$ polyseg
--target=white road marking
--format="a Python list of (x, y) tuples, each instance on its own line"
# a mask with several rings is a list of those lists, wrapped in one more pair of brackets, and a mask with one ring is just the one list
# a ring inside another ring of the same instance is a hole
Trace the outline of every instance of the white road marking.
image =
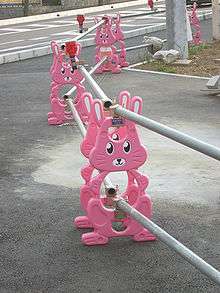
[(132, 65), (127, 68), (123, 68), (123, 70), (128, 71), (139, 72), (143, 73), (147, 74), (146, 73), (158, 75), (173, 76), (188, 78), (201, 79), (205, 80), (209, 80), (211, 78), (206, 77), (196, 76), (188, 75), (178, 74), (163, 72), (154, 71), (139, 69), (133, 68), (133, 67), (144, 63), (138, 63), (133, 65)]
[(9, 28), (1, 28), (0, 30), (3, 31), (7, 31), (5, 32), (9, 31), (10, 33), (10, 31), (17, 32), (17, 33), (30, 31), (30, 29), (26, 29), (16, 28), (11, 27)]
[[(69, 21), (63, 21), (65, 20), (61, 21), (62, 20), (58, 21), (52, 21), (49, 23), (55, 23), (63, 25), (61, 24), (79, 25), (77, 24), (79, 23), (75, 20)], [(94, 20), (86, 20), (85, 23), (90, 23), (94, 22)]]
[(157, 20), (158, 18), (158, 20), (162, 19), (162, 20), (167, 18), (164, 16), (157, 17), (153, 16), (136, 16), (135, 19), (138, 20), (145, 20), (152, 19)]
[(49, 24), (38, 23), (40, 24), (36, 23), (37, 24), (32, 23), (34, 24), (28, 24), (24, 26), (31, 27), (37, 27), (44, 28), (42, 27), (51, 28), (56, 28), (61, 26), (57, 25)]
[(16, 50), (20, 49), (18, 50), (30, 48), (41, 45), (45, 45), (45, 44), (49, 45), (49, 42), (41, 42), (43, 43), (38, 43), (30, 45), (25, 46), (21, 46), (9, 48), (0, 50), (0, 52), (7, 52)]
[(21, 40), (12, 41), (1, 43), (0, 42), (0, 46), (4, 46), (3, 45), (15, 43), (25, 41), (23, 39)]
[(39, 37), (28, 39), (30, 40), (34, 40), (32, 41), (38, 40), (47, 39), (49, 37), (47, 36), (45, 37)]
[(58, 23), (63, 24), (61, 23), (65, 24), (63, 23), (70, 24), (76, 23), (76, 21), (74, 20), (70, 21), (72, 20), (67, 21), (69, 20), (61, 20), (63, 21), (59, 20), (60, 21), (56, 20), (51, 22), (56, 23), (60, 24)]
[(70, 35), (74, 35), (75, 36), (79, 35), (78, 31), (72, 30), (68, 31), (67, 31), (59, 33), (55, 33), (51, 34), (51, 36), (55, 36)]
[(145, 26), (143, 27), (149, 26), (153, 25), (151, 24), (153, 23), (150, 23), (146, 24), (142, 25), (144, 24), (121, 24), (121, 27), (142, 27)]
[[(28, 29), (24, 30), (23, 28), (23, 31), (14, 31), (3, 33), (0, 33), (0, 34), (0, 36), (2, 36), (10, 34), (16, 34), (26, 32), (30, 32), (31, 30), (31, 32), (39, 30), (43, 30), (47, 29), (56, 28), (54, 27), (58, 28), (66, 26), (71, 26), (71, 24), (63, 24), (65, 25), (54, 26), (56, 25), (52, 26), (54, 25), (48, 26), (50, 25), (46, 26), (33, 29)], [(3, 29), (1, 29), (0, 28), (0, 32), (2, 31)], [(32, 25), (27, 25), (30, 26)], [(4, 29), (4, 31), (5, 30), (7, 29)], [(10, 30), (12, 30), (11, 28)]]

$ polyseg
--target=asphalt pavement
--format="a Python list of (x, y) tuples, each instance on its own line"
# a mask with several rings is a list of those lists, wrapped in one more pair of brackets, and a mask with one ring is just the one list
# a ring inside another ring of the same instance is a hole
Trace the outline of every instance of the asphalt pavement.
[[(85, 247), (80, 240), (83, 231), (73, 228), (72, 219), (81, 214), (79, 199), (79, 189), (82, 183), (80, 176), (80, 168), (85, 164), (85, 160), (80, 154), (79, 147), (81, 137), (76, 125), (59, 127), (47, 125), (47, 112), (51, 109), (48, 100), (50, 86), (49, 69), (51, 60), (48, 56), (17, 63), (0, 66), (1, 131), (0, 158), (0, 199), (1, 203), (0, 264), (0, 293), (11, 293), (99, 292), (108, 293), (120, 292), (137, 293), (180, 293), (219, 293), (220, 288), (169, 249), (159, 241), (151, 243), (135, 243), (129, 238), (112, 239), (109, 244), (101, 247)], [(219, 162), (180, 145), (140, 127), (141, 140), (148, 149), (149, 159), (142, 170), (150, 179), (148, 190), (154, 204), (153, 220), (160, 226), (220, 271), (220, 169)], [(220, 148), (219, 124), (220, 97), (207, 97), (199, 90), (205, 86), (206, 80), (200, 79), (123, 71), (120, 75), (107, 74), (95, 77), (109, 97), (116, 97), (121, 90), (129, 90), (132, 95), (140, 95), (144, 101), (143, 115), (196, 137)], [(120, 173), (120, 182), (123, 187), (124, 175)], [(119, 183), (117, 178), (113, 176), (112, 181)]]

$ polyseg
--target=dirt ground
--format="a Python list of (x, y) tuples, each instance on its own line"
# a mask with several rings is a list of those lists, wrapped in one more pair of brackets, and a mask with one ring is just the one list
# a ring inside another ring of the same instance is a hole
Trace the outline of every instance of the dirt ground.
[(220, 74), (220, 61), (216, 63), (215, 59), (220, 59), (220, 42), (207, 43), (204, 43), (198, 46), (190, 46), (189, 51), (189, 58), (192, 62), (188, 65), (166, 64), (161, 61), (146, 61), (141, 65), (137, 66), (136, 68), (148, 70), (160, 71), (172, 73), (184, 74), (189, 75), (204, 76), (208, 77)]

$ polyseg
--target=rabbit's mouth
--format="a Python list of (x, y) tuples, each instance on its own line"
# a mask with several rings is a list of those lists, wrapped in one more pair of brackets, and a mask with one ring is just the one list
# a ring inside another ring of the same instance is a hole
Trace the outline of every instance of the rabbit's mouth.
[(125, 164), (125, 160), (121, 158), (116, 158), (118, 159), (113, 160), (113, 165), (117, 167), (123, 166)]

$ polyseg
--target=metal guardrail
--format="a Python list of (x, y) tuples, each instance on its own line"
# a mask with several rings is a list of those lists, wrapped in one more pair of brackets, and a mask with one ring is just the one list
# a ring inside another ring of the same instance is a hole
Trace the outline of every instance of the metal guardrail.
[(162, 124), (141, 115), (132, 112), (128, 110), (123, 108), (119, 105), (118, 105), (114, 107), (114, 110), (116, 114), (136, 122), (137, 124), (142, 126), (161, 135), (171, 139), (179, 143), (197, 151), (206, 155), (210, 157), (220, 161), (220, 148), (218, 148), (214, 146), (197, 139), (184, 133)]
[(117, 206), (136, 220), (156, 236), (164, 243), (170, 248), (172, 249), (185, 259), (201, 272), (211, 279), (213, 281), (220, 286), (220, 272), (213, 267), (181, 243), (174, 238), (161, 228), (154, 223), (149, 219), (144, 216), (139, 212), (122, 199), (118, 199), (116, 202)]

